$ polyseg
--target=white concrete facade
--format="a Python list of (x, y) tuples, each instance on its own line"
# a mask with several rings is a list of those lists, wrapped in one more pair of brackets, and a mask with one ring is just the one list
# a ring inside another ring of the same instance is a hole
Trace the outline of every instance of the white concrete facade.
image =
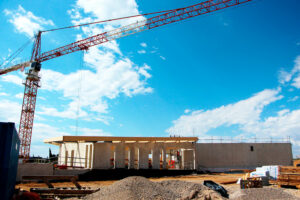
[(122, 142), (65, 142), (60, 144), (60, 150), (58, 162), (59, 165), (66, 165), (70, 167), (78, 167), (88, 169), (116, 169), (120, 168), (137, 169), (173, 169), (198, 170), (223, 171), (227, 169), (240, 169), (253, 168), (265, 165), (292, 165), (292, 152), (290, 143), (205, 143), (183, 142)]
[[(60, 149), (58, 161), (58, 165), (65, 165), (69, 167), (77, 167), (89, 169), (115, 169), (119, 168), (138, 169), (161, 169), (172, 168), (176, 166), (169, 166), (172, 159), (178, 163), (182, 162), (183, 152), (188, 150), (192, 152), (190, 156), (185, 158), (185, 163), (193, 163), (195, 159), (194, 157), (195, 149), (195, 143), (188, 142), (184, 143), (171, 143), (157, 142), (137, 143), (139, 142), (131, 143), (122, 142), (118, 143), (107, 142), (87, 143), (68, 142), (60, 144)], [(180, 163), (177, 168), (184, 165)], [(195, 169), (193, 165), (189, 169)]]
[(205, 169), (203, 170), (218, 171), (223, 171), (227, 169), (250, 169), (261, 166), (266, 165), (283, 165), (285, 166), (292, 165), (292, 158), (293, 160), (292, 152), (291, 143), (197, 143), (196, 147), (197, 167), (198, 170)]

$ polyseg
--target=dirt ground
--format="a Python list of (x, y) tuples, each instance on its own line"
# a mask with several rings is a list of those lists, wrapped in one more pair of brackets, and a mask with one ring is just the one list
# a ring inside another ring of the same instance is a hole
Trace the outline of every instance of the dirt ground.
[[(189, 182), (201, 183), (205, 180), (211, 180), (217, 183), (221, 184), (225, 182), (235, 181), (239, 178), (243, 176), (245, 174), (226, 174), (223, 173), (219, 174), (201, 174), (182, 176), (167, 177), (157, 178), (149, 178), (149, 180), (153, 181), (174, 180), (191, 181)], [(79, 183), (82, 187), (86, 187), (97, 188), (100, 186), (107, 186), (112, 184), (118, 180), (108, 180), (106, 181), (90, 181), (86, 182), (79, 181)], [(17, 184), (16, 187), (25, 190), (30, 190), (30, 188), (38, 188), (47, 187), (46, 184), (42, 183), (30, 182), (32, 183), (25, 183)], [(56, 187), (74, 187), (74, 184), (70, 182), (61, 182), (57, 183), (51, 183)]]
[[(156, 181), (171, 180), (179, 180), (192, 182), (197, 183), (203, 183), (204, 180), (211, 180), (221, 185), (227, 190), (229, 194), (233, 194), (240, 190), (238, 184), (232, 182), (236, 182), (238, 178), (240, 178), (245, 174), (232, 174), (218, 173), (216, 174), (200, 174), (181, 176), (170, 177), (154, 178), (149, 178), (149, 180), (156, 182)], [(118, 180), (109, 180), (107, 181), (93, 181), (85, 182), (79, 181), (80, 185), (84, 187), (98, 188), (98, 187), (111, 185), (112, 184)], [(48, 187), (43, 183), (24, 183), (16, 185), (16, 188), (18, 188), (29, 191), (31, 187), (32, 188), (37, 188)], [(300, 198), (300, 190), (296, 189), (292, 189), (284, 188), (283, 190), (288, 193)], [(74, 187), (74, 185), (70, 182), (62, 182), (58, 183), (53, 183), (54, 187)], [(273, 189), (279, 188), (275, 185), (266, 186), (269, 188), (275, 188)]]

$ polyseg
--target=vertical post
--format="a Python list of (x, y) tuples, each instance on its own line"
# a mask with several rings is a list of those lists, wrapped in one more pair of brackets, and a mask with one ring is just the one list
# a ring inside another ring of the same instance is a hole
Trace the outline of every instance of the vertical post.
[(92, 154), (93, 148), (92, 150), (93, 145), (91, 143), (90, 145), (89, 158), (89, 168), (92, 168)]
[(167, 168), (166, 157), (166, 149), (167, 148), (163, 147), (162, 152), (163, 156), (162, 154), (163, 158), (163, 169), (166, 169)]
[(65, 165), (68, 166), (68, 152), (69, 151), (65, 150)]
[(88, 164), (88, 151), (89, 149), (87, 144), (86, 146), (85, 159), (85, 168), (87, 168)]
[(194, 160), (194, 164), (193, 162), (194, 166), (194, 170), (197, 170), (197, 156), (196, 149), (197, 151), (196, 146), (197, 148), (196, 143), (195, 141), (194, 145), (193, 154)]
[(130, 147), (129, 152), (130, 152), (129, 156), (129, 160), (128, 165), (129, 165), (129, 169), (134, 169), (135, 168), (134, 164), (135, 166), (135, 145), (134, 145)]
[(70, 164), (72, 168), (74, 164), (74, 150), (71, 150), (71, 163)]

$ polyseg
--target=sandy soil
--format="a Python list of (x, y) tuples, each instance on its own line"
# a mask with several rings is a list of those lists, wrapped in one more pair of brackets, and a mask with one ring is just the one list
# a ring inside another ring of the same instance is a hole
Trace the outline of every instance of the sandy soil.
[[(229, 194), (233, 194), (240, 190), (239, 185), (235, 184), (223, 184), (227, 182), (232, 182), (243, 176), (245, 174), (232, 174), (218, 173), (216, 174), (201, 174), (182, 176), (169, 177), (155, 178), (150, 178), (148, 179), (155, 182), (159, 181), (170, 180), (179, 180), (192, 182), (197, 183), (203, 183), (204, 180), (211, 180), (217, 183), (222, 185), (228, 192)], [(79, 181), (80, 185), (84, 187), (99, 188), (97, 187), (106, 186), (113, 184), (117, 180), (110, 180), (108, 181), (95, 181), (83, 182)], [(48, 187), (43, 183), (24, 183), (16, 185), (16, 188), (18, 188), (29, 191), (31, 187), (32, 188), (37, 188)], [(54, 187), (74, 187), (74, 185), (70, 182), (62, 182), (58, 183), (53, 183)], [(296, 189), (293, 189), (283, 188), (284, 191), (296, 196), (300, 198), (300, 190)], [(266, 186), (269, 188), (279, 188), (275, 185), (269, 185), (271, 186)]]

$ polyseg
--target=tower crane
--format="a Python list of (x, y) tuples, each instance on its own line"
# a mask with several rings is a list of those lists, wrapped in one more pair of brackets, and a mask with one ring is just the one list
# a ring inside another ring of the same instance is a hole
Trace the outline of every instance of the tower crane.
[(40, 78), (39, 73), (41, 69), (41, 63), (46, 61), (52, 59), (78, 51), (87, 50), (91, 47), (105, 43), (123, 37), (162, 26), (209, 13), (246, 3), (253, 0), (207, 0), (196, 4), (181, 8), (153, 13), (151, 13), (126, 17), (78, 25), (49, 30), (48, 31), (53, 31), (63, 29), (104, 22), (152, 14), (156, 14), (156, 16), (127, 25), (83, 39), (61, 47), (45, 52), (41, 53), (41, 37), (42, 33), (47, 31), (40, 31), (36, 34), (33, 48), (30, 61), (29, 61), (5, 68), (0, 70), (0, 75), (6, 74), (10, 72), (25, 68), (30, 66), (24, 85), (25, 87), (22, 108), (19, 127), (19, 136), (21, 141), (20, 156), (24, 158), (28, 158), (30, 153), (30, 148), (32, 133), (37, 93), (39, 86)]

